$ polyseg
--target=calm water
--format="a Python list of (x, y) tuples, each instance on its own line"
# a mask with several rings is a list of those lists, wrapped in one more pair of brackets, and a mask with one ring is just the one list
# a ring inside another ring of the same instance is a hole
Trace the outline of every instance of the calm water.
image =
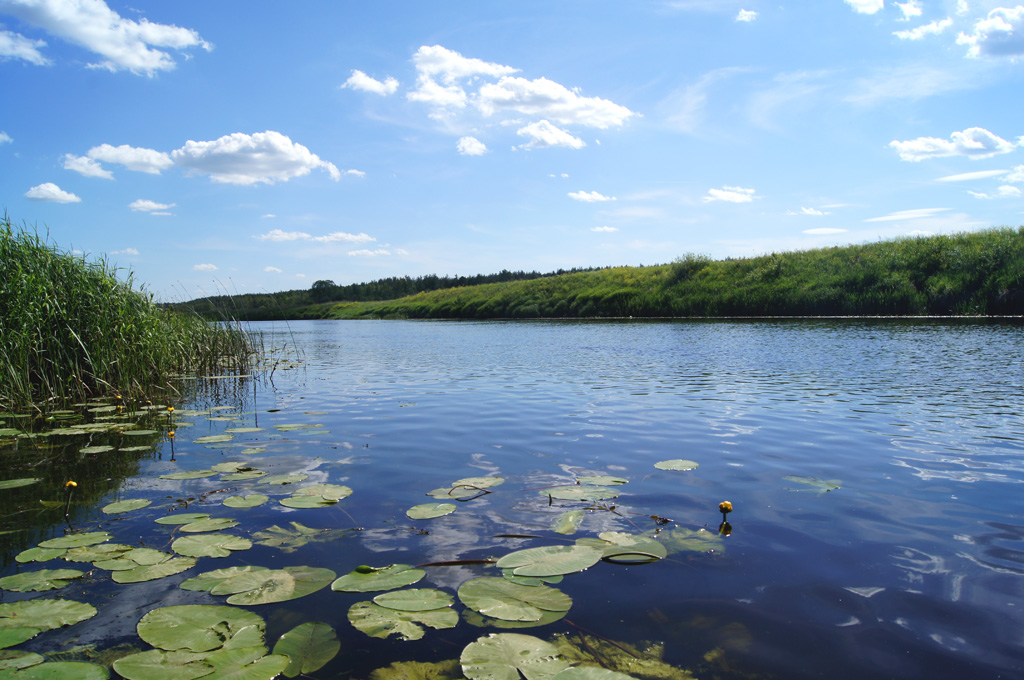
[[(580, 630), (619, 642), (664, 642), (667, 661), (703, 677), (852, 678), (1024, 678), (1024, 332), (1019, 324), (951, 321), (786, 320), (661, 322), (298, 322), (261, 326), (268, 343), (300, 352), (296, 368), (276, 370), (268, 382), (224, 380), (178, 408), (228, 406), (176, 427), (173, 462), (165, 439), (102, 504), (121, 497), (152, 498), (152, 508), (111, 523), (96, 509), (80, 510), (76, 524), (106, 528), (120, 540), (167, 541), (151, 521), (185, 497), (193, 510), (240, 517), (239, 535), (294, 521), (316, 528), (359, 529), (336, 541), (307, 545), (291, 553), (260, 546), (224, 559), (206, 558), (184, 575), (113, 590), (100, 602), (81, 584), (62, 594), (98, 604), (101, 614), (88, 630), (53, 631), (24, 646), (40, 652), (70, 643), (129, 643), (140, 611), (166, 604), (221, 602), (220, 598), (177, 589), (179, 581), (201, 571), (238, 564), (323, 566), (344, 574), (358, 566), (493, 558), (521, 548), (557, 544), (611, 530), (629, 532), (719, 529), (719, 501), (732, 501), (732, 534), (705, 550), (679, 552), (652, 564), (627, 566), (602, 563), (557, 585), (575, 601), (565, 620), (520, 632), (541, 637)], [(489, 631), (463, 623), (411, 643), (370, 639), (350, 627), (344, 613), (363, 596), (326, 590), (293, 602), (253, 608), (267, 619), (269, 640), (307, 619), (331, 623), (343, 641), (342, 654), (317, 677), (361, 676), (391, 661), (454, 658), (467, 643)], [(349, 485), (354, 495), (329, 509), (291, 511), (275, 504), (226, 513), (217, 495), (254, 492), (255, 484), (158, 480), (159, 475), (238, 459), (274, 474), (304, 471), (310, 480)], [(508, 481), (443, 518), (412, 522), (404, 510), (432, 499), (424, 495), (461, 477), (499, 475)], [(550, 501), (539, 489), (597, 473), (629, 479), (604, 505)], [(472, 565), (431, 567), (423, 584), (453, 593), (465, 579), (495, 573), (491, 567)], [(551, 523), (563, 510), (591, 507), (576, 535), (551, 533)], [(193, 439), (240, 426), (264, 427), (219, 445), (194, 444)], [(658, 470), (656, 461), (691, 458), (700, 468), (687, 472)], [(318, 426), (282, 433), (279, 423)], [(498, 534), (530, 534), (541, 538), (501, 538)], [(9, 562), (5, 573), (30, 569)]]

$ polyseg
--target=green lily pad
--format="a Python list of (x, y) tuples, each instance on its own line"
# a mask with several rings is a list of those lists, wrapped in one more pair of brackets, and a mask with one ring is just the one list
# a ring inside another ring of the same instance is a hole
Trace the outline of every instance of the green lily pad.
[(451, 485), (454, 487), (464, 485), (473, 486), (481, 488), (491, 488), (503, 484), (505, 480), (504, 478), (491, 476), (485, 477), (472, 477), (459, 479)]
[(182, 650), (168, 651), (160, 649), (155, 649), (125, 656), (113, 662), (113, 668), (120, 675), (128, 680), (193, 680), (213, 673), (214, 667), (205, 661), (207, 654)]
[(577, 666), (565, 669), (552, 677), (552, 680), (636, 680), (632, 676), (619, 672), (595, 666)]
[(37, 483), (42, 480), (38, 478), (20, 478), (18, 479), (12, 479), (0, 481), (0, 489), (10, 489), (29, 485)]
[(69, 581), (84, 576), (84, 572), (71, 569), (60, 569), (56, 570), (41, 570), (33, 572), (26, 572), (19, 574), (15, 574), (0, 578), (0, 589), (18, 592), (43, 591), (58, 589), (68, 585)]
[(539, 493), (545, 496), (549, 496), (554, 499), (574, 501), (592, 501), (609, 499), (618, 497), (618, 492), (609, 487), (585, 485), (569, 485), (542, 489)]
[(469, 608), (491, 617), (511, 621), (539, 621), (545, 611), (568, 611), (573, 603), (569, 596), (556, 589), (545, 586), (529, 586), (513, 583), (501, 577), (481, 577), (466, 581), (459, 587), (458, 594), (460, 601)]
[(333, 591), (354, 592), (368, 592), (392, 590), (416, 583), (426, 575), (425, 570), (402, 564), (394, 564), (380, 568), (361, 566), (334, 581), (331, 586)]
[(105, 445), (97, 445), (95, 446), (90, 446), (79, 449), (79, 453), (86, 454), (93, 454), (102, 453), (115, 450), (115, 446)]
[(75, 624), (95, 616), (98, 611), (92, 605), (71, 600), (57, 599), (34, 599), (8, 603), (0, 603), (0, 628), (29, 628), (43, 631)]
[(242, 566), (229, 567), (205, 572), (182, 582), (180, 586), (182, 589), (194, 591), (204, 591), (209, 592), (223, 583), (240, 574), (256, 571), (269, 571), (267, 567), (252, 565)]
[(521, 629), (539, 627), (553, 623), (565, 617), (568, 612), (553, 612), (543, 611), (540, 619), (536, 621), (510, 621), (494, 618), (466, 608), (462, 613), (462, 618), (471, 625), (482, 628), (489, 627), (503, 629)]
[(309, 475), (305, 473), (293, 473), (291, 474), (272, 475), (264, 478), (259, 481), (258, 484), (277, 485), (284, 485), (297, 483), (308, 479)]
[(672, 459), (655, 463), (654, 467), (664, 470), (685, 471), (690, 471), (698, 468), (699, 464), (691, 460), (679, 459)]
[(137, 626), (138, 635), (152, 646), (169, 651), (184, 650), (195, 652), (208, 652), (225, 646), (240, 647), (262, 644), (265, 624), (262, 618), (255, 613), (237, 607), (213, 605), (178, 605), (152, 610), (142, 617)]
[(267, 475), (266, 471), (258, 470), (245, 470), (224, 475), (221, 479), (227, 481), (242, 481), (261, 478)]
[(577, 478), (577, 481), (581, 484), (601, 486), (609, 486), (622, 485), (628, 483), (628, 480), (620, 477), (601, 475), (596, 476), (582, 476)]
[(696, 552), (705, 553), (724, 552), (725, 548), (722, 536), (716, 532), (709, 531), (705, 529), (691, 530), (683, 528), (677, 528), (667, 531), (662, 531), (659, 535), (659, 541), (664, 544), (670, 553), (687, 552)]
[(291, 660), (283, 672), (286, 677), (295, 677), (301, 674), (308, 674), (320, 669), (336, 656), (341, 646), (334, 629), (329, 625), (317, 622), (310, 622), (299, 625), (281, 636), (273, 648), (273, 654), (285, 655)]
[(165, 561), (174, 556), (170, 553), (151, 548), (130, 548), (130, 550), (111, 553), (103, 558), (95, 560), (94, 564), (97, 568), (114, 571), (131, 569), (140, 566), (151, 566)]
[(212, 557), (216, 558), (227, 557), (234, 551), (248, 550), (253, 546), (251, 541), (242, 537), (220, 534), (206, 534), (197, 536), (183, 536), (176, 539), (170, 548), (180, 555), (192, 557)]
[(256, 646), (232, 648), (227, 648), (211, 653), (206, 657), (206, 661), (214, 666), (215, 672), (208, 677), (212, 679), (263, 680), (271, 680), (279, 676), (289, 664), (289, 657), (282, 655), (266, 655), (266, 648), (261, 644)]
[(386, 592), (372, 598), (374, 603), (383, 607), (400, 611), (413, 612), (428, 611), (452, 606), (453, 602), (452, 596), (442, 591), (434, 589), (409, 589)]
[(222, 473), (232, 473), (240, 470), (244, 468), (246, 469), (250, 469), (246, 463), (235, 461), (227, 461), (213, 465), (210, 469)]
[(156, 523), (164, 525), (183, 525), (205, 519), (209, 519), (210, 515), (206, 513), (174, 513), (154, 520)]
[(215, 476), (218, 473), (213, 470), (208, 469), (204, 470), (201, 470), (173, 473), (159, 476), (159, 479), (170, 480), (191, 480)]
[(819, 495), (841, 489), (841, 482), (838, 480), (823, 480), (811, 477), (786, 476), (784, 479), (809, 486), (809, 489), (791, 489), (795, 491), (816, 491)]
[(5, 626), (0, 622), (0, 649), (5, 649), (25, 642), (31, 639), (40, 633), (41, 629), (28, 626)]
[(45, 662), (45, 657), (39, 654), (17, 650), (6, 650), (0, 651), (0, 671), (20, 669), (39, 664)]
[(575, 545), (573, 546), (547, 546), (532, 548), (511, 553), (498, 560), (496, 567), (503, 569), (511, 568), (514, 574), (520, 576), (547, 576), (572, 573), (585, 570), (598, 562), (602, 556), (602, 551), (589, 546)]
[(416, 612), (399, 611), (387, 608), (367, 601), (355, 603), (349, 610), (348, 618), (353, 627), (372, 637), (385, 639), (392, 635), (398, 635), (401, 640), (417, 640), (422, 638), (425, 632), (423, 626), (439, 629), (453, 628), (457, 625), (459, 617), (457, 612), (448, 608)]
[(186, 533), (199, 533), (219, 531), (237, 526), (238, 522), (229, 518), (206, 518), (185, 524), (180, 526), (179, 531)]
[(334, 505), (338, 502), (332, 499), (326, 499), (320, 496), (298, 495), (285, 498), (279, 500), (279, 504), (283, 506), (295, 509), (313, 509)]
[(39, 543), (39, 547), (46, 548), (70, 548), (94, 545), (110, 540), (113, 537), (107, 532), (87, 532), (89, 533), (74, 534), (47, 540)]
[(250, 455), (262, 453), (266, 451), (266, 447), (248, 447), (250, 448), (245, 448), (240, 451), (241, 455), (242, 454)]
[(431, 519), (447, 515), (452, 513), (456, 510), (456, 506), (451, 503), (427, 503), (414, 506), (405, 512), (410, 519), (418, 520)]
[(353, 493), (352, 489), (346, 486), (333, 484), (318, 484), (301, 488), (293, 492), (293, 496), (307, 495), (310, 496), (318, 496), (330, 500), (338, 501), (348, 497)]
[(264, 428), (256, 427), (248, 426), (250, 427), (243, 427), (229, 428), (225, 429), (225, 433), (235, 434), (259, 432), (264, 430)]
[(309, 543), (328, 542), (346, 536), (348, 532), (344, 530), (314, 529), (303, 525), (297, 522), (290, 522), (292, 529), (283, 528), (275, 525), (265, 530), (257, 531), (251, 535), (259, 545), (278, 548), (287, 553), (293, 552)]
[(34, 547), (25, 550), (19, 553), (15, 558), (18, 563), (38, 562), (42, 562), (51, 560), (63, 556), (67, 550), (63, 548), (49, 548)]
[(197, 444), (218, 443), (228, 442), (234, 439), (233, 435), (227, 434), (220, 435), (210, 435), (198, 437), (192, 441)]
[(550, 680), (553, 676), (569, 667), (569, 663), (559, 655), (557, 649), (549, 643), (535, 637), (516, 633), (496, 633), (478, 639), (465, 647), (460, 657), (463, 673), (471, 680), (519, 680), (521, 676), (529, 680)]
[(280, 432), (289, 432), (301, 430), (310, 430), (323, 427), (323, 424), (278, 424), (273, 427)]
[(146, 436), (151, 435), (158, 434), (158, 430), (148, 429), (129, 429), (131, 430), (126, 430), (121, 433), (122, 435), (131, 436)]
[(455, 499), (466, 499), (482, 494), (480, 489), (467, 486), (460, 486), (458, 487), (443, 487), (435, 489), (425, 494), (435, 498), (448, 500)]
[(174, 557), (153, 565), (141, 565), (131, 569), (114, 571), (111, 579), (120, 584), (145, 582), (155, 580), (180, 573), (194, 567), (196, 563), (196, 559), (192, 557)]
[(114, 514), (128, 512), (146, 507), (150, 505), (152, 501), (145, 499), (127, 499), (115, 502), (106, 505), (100, 510), (106, 514)]
[(302, 566), (290, 566), (279, 570), (255, 571), (231, 578), (210, 591), (215, 595), (234, 593), (226, 602), (236, 605), (251, 605), (281, 602), (299, 598), (320, 590), (332, 582), (337, 575), (330, 569)]
[(575, 533), (578, 529), (585, 515), (585, 511), (581, 510), (573, 510), (562, 513), (555, 521), (552, 526), (552, 530), (557, 533), (565, 535), (569, 535)]
[(564, 580), (564, 575), (541, 576), (537, 577), (529, 576), (521, 576), (515, 575), (513, 569), (502, 569), (502, 577), (514, 583), (530, 586), (537, 586), (547, 584), (558, 584)]
[(91, 546), (85, 546), (68, 549), (63, 556), (63, 560), (71, 562), (92, 562), (92, 563), (116, 559), (128, 552), (136, 549), (131, 546), (123, 544), (107, 543)]
[(261, 494), (248, 494), (244, 496), (231, 496), (224, 499), (222, 504), (227, 507), (240, 509), (256, 507), (265, 503), (269, 500), (268, 496)]
[(153, 449), (153, 445), (140, 445), (138, 446), (120, 447), (119, 451), (123, 453), (131, 453), (135, 452), (148, 451)]
[(602, 551), (602, 558), (606, 561), (624, 564), (637, 564), (650, 562), (662, 559), (667, 556), (667, 550), (664, 544), (650, 537), (635, 535), (619, 532), (602, 532), (597, 539), (581, 539), (577, 541), (577, 545), (584, 545), (596, 548)]
[(51, 680), (57, 678), (61, 680), (106, 680), (110, 677), (106, 667), (91, 663), (78, 661), (60, 661), (58, 662), (47, 662), (29, 667), (18, 671), (13, 677), (19, 680)]

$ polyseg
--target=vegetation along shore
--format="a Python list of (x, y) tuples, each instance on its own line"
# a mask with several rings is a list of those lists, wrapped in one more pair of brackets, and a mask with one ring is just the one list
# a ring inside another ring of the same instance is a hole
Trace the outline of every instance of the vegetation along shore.
[(226, 307), (239, 319), (453, 318), (458, 319), (528, 318), (791, 316), (879, 316), (1024, 315), (1024, 226), (950, 235), (910, 237), (873, 243), (769, 254), (750, 258), (715, 260), (700, 254), (688, 254), (664, 265), (560, 271), (547, 274), (505, 271), (491, 276), (396, 278), (346, 286), (319, 280), (309, 289), (270, 294), (204, 298), (185, 303), (183, 307), (212, 319)]
[(257, 339), (234, 324), (213, 324), (194, 313), (160, 308), (145, 291), (133, 289), (133, 275), (129, 272), (126, 280), (118, 280), (115, 269), (102, 259), (94, 261), (62, 251), (35, 232), (14, 226), (6, 215), (0, 221), (0, 410), (69, 403), (103, 395), (121, 395), (126, 400), (152, 394), (168, 385), (170, 378), (176, 374), (245, 369), (252, 357)]

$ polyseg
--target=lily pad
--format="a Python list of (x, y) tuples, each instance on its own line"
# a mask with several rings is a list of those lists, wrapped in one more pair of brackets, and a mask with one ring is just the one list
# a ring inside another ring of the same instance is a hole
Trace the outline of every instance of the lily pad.
[(214, 476), (219, 473), (213, 470), (208, 469), (204, 470), (201, 470), (171, 473), (164, 475), (160, 475), (158, 479), (171, 480), (190, 480), (204, 478)]
[(297, 495), (279, 500), (279, 504), (283, 506), (295, 509), (313, 509), (335, 505), (338, 501), (331, 499), (326, 499), (320, 496), (302, 495)]
[(128, 512), (146, 507), (150, 505), (152, 501), (145, 499), (127, 499), (115, 502), (106, 505), (100, 510), (106, 514), (114, 514)]
[(115, 571), (111, 579), (118, 583), (136, 583), (154, 580), (183, 572), (195, 566), (197, 559), (190, 557), (174, 557), (154, 565), (141, 565), (132, 569)]
[(722, 536), (716, 532), (712, 532), (705, 529), (691, 530), (683, 528), (677, 528), (669, 531), (664, 531), (659, 534), (659, 541), (663, 543), (670, 553), (687, 552), (695, 552), (704, 553), (723, 552), (725, 548)]
[(262, 644), (265, 624), (262, 618), (253, 612), (236, 607), (212, 605), (179, 605), (155, 609), (144, 615), (137, 625), (137, 632), (142, 639), (155, 647), (169, 651), (184, 650), (195, 652), (207, 652), (226, 646), (239, 647)]
[(266, 471), (250, 469), (224, 475), (221, 479), (227, 481), (242, 481), (261, 478), (267, 475)]
[(86, 454), (93, 454), (102, 453), (114, 450), (115, 446), (105, 445), (98, 445), (94, 446), (90, 446), (79, 449), (79, 453)]
[(471, 477), (458, 480), (452, 484), (453, 487), (465, 485), (478, 487), (481, 488), (491, 488), (503, 484), (505, 480), (504, 478), (493, 476), (488, 476), (486, 477)]
[(289, 657), (282, 655), (266, 655), (266, 648), (261, 644), (247, 647), (226, 647), (210, 654), (206, 658), (206, 662), (214, 666), (215, 672), (208, 677), (212, 679), (261, 680), (271, 680), (279, 676), (289, 664)]
[(679, 459), (672, 459), (655, 463), (654, 467), (664, 470), (685, 471), (690, 471), (698, 468), (699, 464), (691, 460)]
[(513, 552), (499, 559), (496, 566), (502, 569), (512, 569), (514, 574), (520, 576), (547, 576), (572, 573), (585, 570), (598, 562), (602, 557), (602, 552), (594, 547), (582, 545), (572, 546), (545, 546)]
[(114, 661), (113, 668), (120, 675), (128, 680), (192, 680), (214, 673), (214, 667), (205, 661), (207, 654), (184, 650), (168, 651), (159, 648), (147, 651), (128, 655)]
[(115, 559), (135, 548), (124, 544), (105, 543), (92, 546), (85, 546), (68, 549), (63, 556), (63, 560), (71, 562), (95, 562)]
[(0, 671), (8, 671), (31, 666), (45, 662), (45, 657), (39, 654), (17, 650), (4, 650), (0, 652)]
[(0, 589), (18, 592), (42, 591), (58, 589), (68, 585), (69, 581), (84, 576), (84, 572), (71, 569), (59, 569), (57, 570), (42, 570), (10, 575), (0, 579)]
[(452, 513), (456, 510), (456, 506), (451, 503), (427, 503), (414, 506), (405, 512), (410, 519), (418, 520), (431, 519), (447, 515)]
[(545, 584), (558, 584), (564, 580), (564, 575), (541, 576), (537, 577), (529, 576), (521, 576), (515, 575), (513, 569), (502, 569), (502, 577), (512, 582), (529, 586), (537, 586)]
[(569, 663), (558, 654), (558, 650), (551, 644), (535, 637), (514, 633), (497, 633), (480, 638), (466, 646), (460, 657), (463, 673), (471, 680), (520, 680), (520, 672), (526, 680), (548, 680), (558, 673), (569, 667)]
[(248, 539), (236, 536), (220, 534), (206, 534), (197, 536), (183, 536), (176, 539), (170, 548), (180, 555), (192, 557), (212, 557), (216, 558), (227, 557), (234, 551), (249, 550), (252, 546), (252, 542)]
[(92, 605), (71, 600), (57, 599), (34, 599), (8, 603), (0, 603), (0, 629), (11, 628), (28, 628), (43, 631), (75, 624), (95, 616), (98, 611)]
[(32, 666), (18, 671), (13, 677), (19, 680), (51, 680), (55, 678), (62, 680), (106, 680), (110, 677), (108, 671), (102, 666), (88, 662), (74, 661), (60, 661), (58, 662), (48, 662)]
[(807, 485), (810, 489), (791, 489), (795, 491), (816, 491), (819, 495), (841, 489), (841, 484), (840, 480), (824, 480), (812, 477), (787, 476), (783, 479), (802, 484)]
[(347, 535), (345, 530), (314, 529), (297, 522), (290, 522), (292, 529), (287, 529), (275, 525), (265, 530), (258, 531), (252, 534), (252, 538), (260, 545), (278, 548), (287, 553), (293, 552), (307, 544), (332, 541)]
[(94, 564), (97, 568), (114, 571), (130, 569), (140, 566), (151, 566), (165, 561), (171, 558), (172, 554), (157, 549), (140, 547), (114, 553), (101, 559), (94, 560)]
[(336, 576), (335, 572), (328, 569), (304, 566), (290, 566), (282, 569), (270, 570), (254, 570), (238, 573), (222, 581), (209, 590), (214, 595), (232, 595), (227, 600), (229, 604), (251, 605), (281, 602), (299, 598), (317, 591), (327, 586)]
[(219, 443), (228, 442), (234, 439), (233, 435), (227, 434), (223, 434), (221, 435), (208, 435), (199, 437), (193, 440), (194, 443), (198, 444)]
[(156, 523), (164, 525), (183, 525), (204, 519), (210, 518), (210, 515), (206, 513), (174, 513), (154, 520)]
[(62, 556), (66, 553), (67, 549), (63, 548), (49, 548), (33, 547), (20, 552), (15, 558), (18, 563), (41, 562), (52, 560)]
[(248, 426), (250, 427), (243, 427), (229, 428), (225, 429), (225, 433), (235, 434), (259, 432), (264, 430), (264, 428), (256, 427)]
[(94, 545), (110, 540), (113, 537), (107, 532), (89, 532), (78, 534), (70, 534), (65, 536), (47, 540), (39, 543), (39, 547), (46, 548), (70, 548)]
[(573, 510), (562, 513), (555, 521), (552, 526), (552, 530), (557, 533), (565, 535), (569, 535), (575, 533), (579, 527), (585, 515), (585, 511), (581, 510)]
[(294, 473), (290, 474), (273, 475), (262, 478), (257, 484), (278, 485), (284, 485), (297, 483), (308, 479), (309, 475), (305, 473)]
[(248, 494), (244, 496), (231, 496), (224, 499), (223, 504), (224, 506), (238, 509), (243, 508), (249, 508), (256, 507), (265, 503), (269, 500), (268, 496), (261, 494)]
[(241, 573), (246, 573), (254, 571), (268, 571), (267, 567), (252, 565), (242, 566), (229, 567), (205, 572), (182, 582), (179, 587), (186, 590), (210, 592), (224, 582), (236, 576)]
[(481, 577), (466, 581), (458, 588), (458, 597), (465, 606), (491, 617), (511, 621), (539, 621), (545, 611), (568, 611), (573, 603), (569, 596), (556, 589), (545, 586), (529, 586), (513, 583), (501, 577)]
[(422, 638), (425, 632), (423, 626), (439, 629), (453, 628), (457, 625), (459, 617), (457, 612), (448, 608), (416, 612), (399, 611), (387, 608), (367, 601), (355, 603), (349, 610), (348, 618), (352, 626), (372, 637), (385, 639), (392, 635), (397, 635), (404, 640), (417, 640)]
[(482, 628), (487, 627), (502, 629), (521, 629), (539, 627), (553, 623), (565, 617), (568, 612), (553, 612), (543, 611), (540, 619), (536, 621), (508, 621), (488, 616), (466, 608), (462, 613), (462, 618), (471, 625)]
[(655, 561), (666, 557), (667, 551), (665, 545), (650, 537), (617, 532), (602, 532), (597, 539), (580, 539), (576, 544), (590, 546), (602, 551), (602, 559), (606, 561), (624, 564), (637, 564)]
[(10, 489), (29, 485), (37, 483), (42, 480), (38, 478), (20, 478), (18, 479), (12, 479), (0, 481), (0, 489)]
[(333, 591), (356, 592), (368, 592), (392, 590), (416, 583), (426, 575), (425, 570), (402, 564), (395, 564), (379, 568), (365, 566), (361, 566), (334, 581), (331, 586)]
[(452, 596), (442, 591), (434, 589), (409, 589), (386, 592), (372, 598), (374, 603), (383, 607), (400, 611), (413, 612), (428, 611), (452, 606), (453, 602)]
[(283, 672), (286, 677), (293, 677), (302, 674), (308, 674), (320, 669), (336, 656), (341, 646), (334, 629), (329, 625), (317, 622), (310, 622), (299, 625), (281, 636), (273, 648), (273, 654), (285, 655), (291, 660)]
[(131, 430), (126, 430), (121, 433), (122, 435), (131, 436), (144, 436), (158, 434), (158, 430), (148, 429), (129, 429)]
[(302, 488), (293, 492), (293, 496), (305, 495), (312, 496), (318, 496), (330, 500), (338, 501), (348, 497), (353, 493), (352, 489), (346, 486), (333, 484), (318, 484)]
[(601, 486), (609, 486), (622, 485), (628, 483), (627, 479), (619, 477), (604, 475), (598, 475), (594, 476), (581, 476), (576, 479), (581, 484)]
[(538, 493), (552, 498), (561, 500), (578, 501), (592, 501), (609, 499), (618, 497), (618, 492), (610, 487), (585, 485), (568, 485), (543, 489)]
[(179, 531), (186, 533), (199, 533), (219, 531), (237, 526), (238, 522), (229, 518), (206, 518), (185, 524), (180, 526)]

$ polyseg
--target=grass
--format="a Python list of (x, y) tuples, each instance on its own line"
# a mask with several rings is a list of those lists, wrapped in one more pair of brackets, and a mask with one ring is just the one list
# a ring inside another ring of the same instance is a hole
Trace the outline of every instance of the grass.
[(0, 407), (6, 410), (34, 405), (41, 410), (47, 404), (66, 404), (102, 395), (118, 394), (128, 398), (146, 395), (169, 384), (170, 376), (185, 372), (216, 372), (247, 369), (257, 340), (234, 324), (211, 324), (196, 315), (162, 309), (143, 290), (133, 290), (134, 276), (129, 271), (126, 282), (116, 278), (117, 271), (104, 260), (92, 261), (63, 252), (37, 233), (14, 227), (6, 214), (0, 221)]

